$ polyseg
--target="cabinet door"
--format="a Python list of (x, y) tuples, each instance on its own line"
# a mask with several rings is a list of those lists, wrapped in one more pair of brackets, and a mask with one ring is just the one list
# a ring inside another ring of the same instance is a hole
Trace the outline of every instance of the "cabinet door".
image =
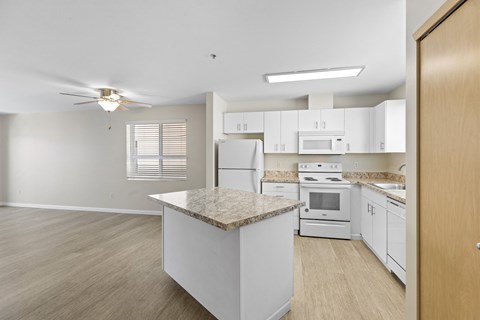
[(372, 203), (373, 207), (373, 218), (372, 231), (373, 229), (372, 238), (372, 249), (376, 252), (378, 257), (386, 264), (387, 258), (387, 213), (386, 208), (382, 207), (376, 203)]
[(274, 111), (272, 112), (264, 112), (264, 153), (280, 153), (281, 135), (281, 111)]
[(320, 110), (299, 110), (298, 113), (298, 121), (299, 131), (319, 131), (320, 129)]
[(375, 107), (374, 110), (374, 141), (373, 152), (380, 153), (385, 152), (385, 103), (381, 103), (381, 104)]
[(372, 215), (370, 211), (370, 203), (367, 198), (363, 197), (361, 199), (361, 232), (363, 240), (371, 247), (372, 247)]
[(406, 152), (406, 109), (405, 100), (390, 100), (386, 102), (385, 125), (385, 152)]
[(345, 131), (345, 109), (321, 109), (321, 118), (320, 127), (321, 131)]
[(226, 134), (230, 134), (243, 133), (243, 113), (224, 113), (224, 133)]
[(346, 153), (370, 153), (370, 108), (349, 108), (345, 110), (345, 133)]
[(246, 133), (263, 133), (264, 131), (264, 113), (262, 112), (245, 112), (247, 113), (243, 113), (243, 132)]
[(298, 153), (298, 111), (281, 111), (281, 130), (280, 134), (281, 138), (280, 141), (281, 143), (280, 148), (282, 152), (287, 153)]

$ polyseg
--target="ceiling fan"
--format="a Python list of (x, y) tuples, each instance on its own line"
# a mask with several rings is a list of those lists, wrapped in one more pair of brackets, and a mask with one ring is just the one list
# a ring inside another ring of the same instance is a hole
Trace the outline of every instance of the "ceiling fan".
[(144, 107), (151, 108), (152, 106), (151, 104), (123, 99), (124, 97), (119, 94), (117, 90), (105, 88), (98, 89), (100, 92), (100, 97), (94, 97), (82, 95), (66, 93), (59, 93), (63, 95), (81, 97), (86, 98), (93, 99), (93, 101), (88, 101), (76, 103), (73, 105), (81, 105), (93, 103), (98, 103), (105, 111), (110, 112), (115, 111), (117, 108), (123, 111), (128, 111), (128, 108), (124, 105), (130, 105), (130, 107)]

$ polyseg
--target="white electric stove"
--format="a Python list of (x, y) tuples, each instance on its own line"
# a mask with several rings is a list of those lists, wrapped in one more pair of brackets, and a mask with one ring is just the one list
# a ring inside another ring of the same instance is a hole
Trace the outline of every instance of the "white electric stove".
[(306, 205), (300, 209), (300, 227), (299, 234), (303, 236), (324, 237), (328, 238), (351, 239), (350, 212), (350, 190), (351, 186), (350, 182), (342, 178), (342, 163), (299, 163), (298, 167), (300, 183), (300, 200), (305, 201)]

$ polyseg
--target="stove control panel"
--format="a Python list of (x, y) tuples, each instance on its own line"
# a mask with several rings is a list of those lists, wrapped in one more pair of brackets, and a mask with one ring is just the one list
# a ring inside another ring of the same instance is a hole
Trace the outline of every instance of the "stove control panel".
[(340, 163), (298, 163), (298, 171), (301, 172), (342, 172), (342, 164)]

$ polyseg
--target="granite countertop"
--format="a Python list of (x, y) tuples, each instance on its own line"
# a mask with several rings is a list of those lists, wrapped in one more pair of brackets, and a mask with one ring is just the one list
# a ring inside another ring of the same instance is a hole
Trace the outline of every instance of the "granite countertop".
[(262, 182), (275, 183), (299, 183), (299, 181), (298, 172), (294, 171), (281, 171), (267, 170), (266, 172), (265, 170), (265, 175), (261, 180)]
[(301, 201), (275, 197), (249, 192), (217, 187), (210, 189), (205, 188), (178, 192), (150, 195), (149, 197), (160, 204), (217, 227), (226, 231), (231, 230), (285, 213), (286, 213), (306, 204)]
[(372, 185), (370, 183), (403, 183), (398, 181), (390, 179), (372, 178), (347, 178), (352, 184), (355, 183), (359, 184), (381, 194), (385, 195), (390, 198), (400, 202), (406, 204), (406, 190), (385, 190)]

